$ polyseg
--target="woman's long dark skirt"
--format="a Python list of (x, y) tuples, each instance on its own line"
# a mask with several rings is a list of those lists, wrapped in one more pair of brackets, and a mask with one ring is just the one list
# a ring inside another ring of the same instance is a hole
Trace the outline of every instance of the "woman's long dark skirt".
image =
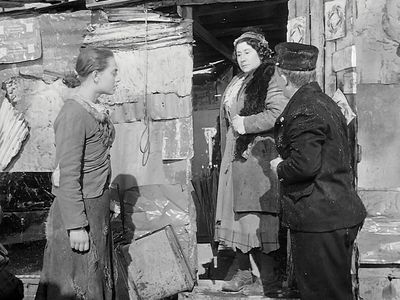
[(56, 198), (50, 210), (47, 227), (47, 244), (44, 252), (43, 265), (40, 282), (35, 300), (109, 300), (114, 299), (114, 282), (115, 274), (113, 270), (112, 239), (110, 225), (109, 194), (107, 190), (103, 195), (96, 198), (84, 199), (86, 214), (88, 219), (89, 225), (90, 248), (88, 252), (82, 253), (71, 250), (69, 237), (64, 227), (62, 220), (58, 203)]

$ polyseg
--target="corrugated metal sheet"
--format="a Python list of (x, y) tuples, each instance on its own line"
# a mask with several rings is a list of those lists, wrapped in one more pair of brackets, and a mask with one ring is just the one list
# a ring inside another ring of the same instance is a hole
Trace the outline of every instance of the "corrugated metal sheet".
[(159, 12), (150, 10), (144, 7), (144, 5), (136, 5), (138, 6), (128, 7), (111, 8), (105, 9), (107, 15), (108, 21), (113, 22), (119, 21), (130, 22), (142, 22), (146, 20), (149, 22), (175, 22), (180, 23), (181, 19), (174, 18), (165, 16)]
[(11, 161), (18, 153), (22, 147), (23, 143), (29, 132), (28, 126), (21, 113), (17, 112), (8, 100), (4, 99), (0, 106), (0, 171), (4, 171)]
[(43, 50), (43, 66), (44, 70), (48, 70), (53, 72), (57, 72), (64, 74), (65, 72), (74, 70), (75, 62), (76, 58), (79, 54), (79, 50), (83, 42), (83, 37), (87, 32), (88, 25), (91, 23), (91, 11), (76, 11), (78, 12), (53, 14), (44, 14), (39, 17), (42, 38)]
[(193, 42), (192, 35), (192, 22), (189, 20), (183, 20), (179, 22), (148, 23), (147, 29), (144, 22), (135, 23), (123, 22), (119, 22), (100, 24), (93, 28), (95, 29), (85, 37), (84, 43), (94, 46), (107, 47), (112, 49), (125, 50), (147, 49), (151, 49), (189, 43)]

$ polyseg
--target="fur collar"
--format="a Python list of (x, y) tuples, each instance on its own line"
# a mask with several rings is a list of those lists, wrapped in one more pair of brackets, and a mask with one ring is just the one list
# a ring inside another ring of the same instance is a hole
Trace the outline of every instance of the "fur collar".
[[(270, 81), (275, 69), (275, 65), (272, 60), (268, 60), (259, 66), (254, 72), (250, 80), (244, 90), (245, 94), (244, 105), (239, 114), (241, 116), (248, 116), (259, 113), (265, 110), (265, 100), (267, 96), (268, 89)], [(258, 134), (247, 134), (241, 135), (236, 139), (236, 144), (235, 155), (236, 159), (242, 159), (243, 152), (247, 150), (248, 145), (252, 143)]]
[(109, 120), (109, 116), (107, 108), (101, 104), (97, 103), (94, 103), (87, 101), (84, 100), (79, 97), (75, 97), (74, 100), (80, 104), (89, 114), (95, 118), (98, 122), (103, 123), (107, 122)]

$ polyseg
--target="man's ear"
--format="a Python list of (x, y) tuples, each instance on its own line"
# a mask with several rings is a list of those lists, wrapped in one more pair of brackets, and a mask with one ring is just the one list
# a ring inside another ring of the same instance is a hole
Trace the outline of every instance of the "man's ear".
[(289, 84), (289, 82), (286, 75), (282, 73), (280, 76), (281, 76), (285, 83), (285, 86), (288, 86)]
[(277, 69), (278, 77), (279, 75), (284, 82), (285, 86), (288, 86), (289, 82), (286, 75), (282, 72), (278, 69), (280, 68), (275, 68)]

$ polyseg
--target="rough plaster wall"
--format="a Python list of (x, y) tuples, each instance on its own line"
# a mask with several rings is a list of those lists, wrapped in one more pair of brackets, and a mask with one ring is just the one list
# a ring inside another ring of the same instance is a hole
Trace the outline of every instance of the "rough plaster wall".
[(55, 151), (54, 140), (53, 123), (63, 103), (63, 98), (69, 94), (69, 89), (59, 80), (51, 84), (46, 84), (43, 80), (29, 79), (19, 77), (6, 81), (5, 86), (8, 97), (19, 112), (23, 113), (24, 117), (27, 122), (30, 129), (29, 135), (27, 139), (24, 143), (23, 149), (18, 156), (13, 161), (7, 171), (30, 171), (43, 172), (52, 171)]
[(400, 187), (400, 120), (399, 116), (400, 106), (399, 98), (400, 92), (400, 85), (363, 84), (358, 86), (357, 101), (359, 120), (359, 131), (358, 135), (359, 143), (362, 147), (362, 160), (359, 166), (359, 187), (368, 189), (377, 188), (379, 189)]
[(359, 166), (359, 188), (364, 189), (380, 189), (396, 188), (400, 186), (400, 167), (397, 163), (400, 159), (398, 152), (400, 145), (400, 136), (398, 112), (400, 108), (399, 102), (400, 86), (400, 58), (397, 53), (400, 40), (400, 2), (396, 0), (357, 0), (355, 27), (355, 38), (357, 53), (357, 68), (359, 84), (356, 99), (359, 121), (358, 139), (363, 151), (362, 160)]
[(398, 83), (400, 80), (400, 57), (396, 54), (400, 40), (400, 22), (398, 21), (400, 17), (400, 1), (396, 0), (357, 0), (357, 5), (355, 25), (355, 40), (357, 51), (357, 70), (360, 83), (378, 83), (387, 84)]

